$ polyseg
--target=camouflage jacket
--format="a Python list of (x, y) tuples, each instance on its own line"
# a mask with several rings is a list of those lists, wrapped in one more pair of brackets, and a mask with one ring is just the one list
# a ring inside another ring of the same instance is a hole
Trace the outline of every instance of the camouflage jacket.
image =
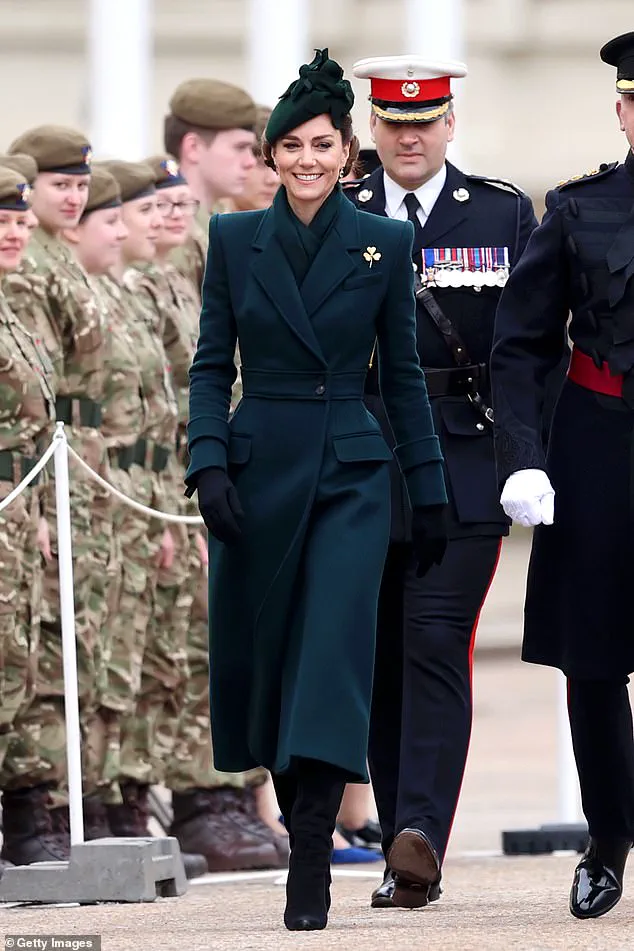
[(29, 243), (28, 254), (19, 270), (5, 280), (7, 300), (11, 309), (32, 333), (41, 339), (57, 374), (57, 395), (83, 396), (99, 402), (102, 396), (104, 351), (104, 340), (102, 315), (96, 295), (85, 272), (62, 241), (39, 228), (34, 232)]
[(54, 417), (55, 396), (52, 384), (53, 369), (46, 355), (23, 325), (10, 310), (4, 297), (0, 294), (0, 449), (17, 451), (28, 456), (35, 456), (41, 448), (38, 444), (42, 437), (51, 435)]

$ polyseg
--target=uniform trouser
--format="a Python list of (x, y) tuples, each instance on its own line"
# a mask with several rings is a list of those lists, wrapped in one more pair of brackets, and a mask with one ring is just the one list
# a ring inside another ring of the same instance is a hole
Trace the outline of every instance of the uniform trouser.
[[(117, 581), (114, 596), (110, 599), (106, 639), (108, 647), (105, 667), (106, 673), (99, 692), (99, 709), (108, 724), (108, 753), (105, 765), (104, 800), (116, 802), (116, 782), (127, 777), (122, 768), (122, 749), (131, 724), (134, 720), (140, 689), (148, 626), (152, 612), (160, 538), (159, 531), (148, 516), (118, 502), (115, 511), (114, 521), (118, 555)], [(114, 469), (111, 478), (116, 487), (126, 495), (147, 506), (155, 507), (161, 502), (156, 498), (154, 475), (149, 471), (135, 464), (128, 471)]]
[[(97, 709), (98, 686), (101, 680), (104, 650), (102, 631), (105, 609), (103, 597), (111, 569), (112, 545), (112, 530), (92, 480), (77, 467), (71, 466), (70, 494), (75, 620), (84, 792), (91, 793), (99, 784), (106, 737)], [(66, 779), (66, 739), (56, 520), (53, 485), (44, 488), (53, 559), (43, 568), (41, 614), (35, 695), (21, 718), (23, 735), (29, 735), (37, 747), (38, 755), (33, 757), (31, 748), (14, 745), (7, 753), (0, 782), (4, 788), (24, 788), (51, 782), (58, 788), (51, 794), (54, 806), (67, 802)], [(72, 445), (93, 468), (104, 472), (105, 458), (101, 437), (97, 430), (72, 429), (70, 440)]]
[(386, 855), (396, 834), (404, 828), (416, 827), (428, 835), (443, 860), (462, 784), (472, 725), (472, 656), (478, 617), (498, 562), (501, 539), (494, 537), (470, 537), (450, 541), (441, 565), (433, 567), (425, 577), (419, 580), (410, 544), (393, 544), (389, 547), (379, 600), (375, 673), (369, 743), (369, 765), (382, 831), (382, 846)]
[[(15, 768), (33, 769), (39, 761), (38, 743), (24, 718), (35, 693), (41, 593), (41, 556), (37, 546), (36, 527), (39, 512), (38, 489), (24, 493), (0, 514), (0, 788), (7, 788), (20, 777), (13, 774)], [(0, 480), (0, 499), (4, 499), (14, 488), (13, 483)]]
[(634, 744), (632, 716), (627, 688), (628, 677), (610, 680), (588, 680), (568, 679), (568, 707), (574, 751), (580, 783), (583, 809), (591, 835), (597, 837), (634, 838)]

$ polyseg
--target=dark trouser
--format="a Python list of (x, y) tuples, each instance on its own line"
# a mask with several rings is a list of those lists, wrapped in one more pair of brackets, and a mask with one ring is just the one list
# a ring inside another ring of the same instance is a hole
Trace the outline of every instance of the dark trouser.
[(396, 833), (407, 827), (417, 827), (428, 835), (443, 860), (461, 787), (468, 750), (472, 720), (472, 654), (478, 617), (497, 564), (501, 540), (496, 537), (469, 537), (450, 541), (441, 566), (434, 566), (423, 579), (416, 578), (416, 565), (409, 545), (390, 545), (379, 600), (376, 661), (369, 744), (369, 764), (383, 837), (383, 848), (386, 855)]
[(634, 838), (634, 742), (632, 716), (627, 688), (628, 677), (620, 679), (599, 681), (568, 679), (568, 707), (575, 758), (580, 782), (583, 810), (592, 836), (603, 837)]

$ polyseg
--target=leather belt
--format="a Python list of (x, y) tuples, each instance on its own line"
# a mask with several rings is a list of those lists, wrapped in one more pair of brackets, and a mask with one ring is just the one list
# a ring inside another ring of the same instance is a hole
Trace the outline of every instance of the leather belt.
[(112, 463), (127, 472), (134, 463), (143, 468), (148, 468), (157, 473), (162, 472), (167, 466), (171, 451), (169, 447), (159, 445), (150, 440), (140, 439), (131, 446), (109, 450), (109, 458)]
[[(0, 452), (0, 480), (12, 482), (15, 486), (33, 469), (38, 460), (26, 456), (18, 452), (8, 450), (4, 450)], [(32, 480), (31, 485), (36, 485), (40, 480), (40, 473)]]
[(474, 396), (478, 390), (488, 388), (488, 372), (485, 364), (475, 364), (467, 366), (443, 369), (424, 368), (428, 394), (430, 398), (448, 396)]
[(603, 361), (598, 368), (592, 358), (575, 347), (573, 347), (568, 373), (568, 378), (578, 385), (598, 393), (611, 396), (622, 397), (623, 393), (623, 374), (611, 374), (607, 363)]
[(325, 401), (335, 399), (362, 398), (367, 373), (366, 369), (359, 371), (335, 373), (330, 372), (272, 371), (243, 368), (242, 373), (243, 396), (276, 399), (293, 399)]
[(69, 395), (57, 397), (55, 407), (57, 421), (61, 421), (70, 425), (79, 425), (91, 428), (99, 428), (102, 420), (102, 412), (100, 404), (86, 397)]

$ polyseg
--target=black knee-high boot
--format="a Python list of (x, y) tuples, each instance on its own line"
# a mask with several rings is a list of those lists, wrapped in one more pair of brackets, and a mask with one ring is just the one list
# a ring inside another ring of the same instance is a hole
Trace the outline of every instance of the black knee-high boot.
[(317, 760), (297, 759), (297, 793), (291, 816), (291, 824), (293, 835), (287, 883), (287, 902), (283, 921), (289, 930), (317, 930), (325, 928), (330, 904), (330, 865), (332, 850), (332, 837), (346, 782), (345, 774), (337, 767)]
[(277, 799), (278, 805), (282, 814), (289, 838), (289, 845), (291, 849), (293, 848), (294, 838), (292, 827), (292, 813), (297, 795), (297, 775), (293, 772), (285, 773), (272, 773), (271, 776)]

